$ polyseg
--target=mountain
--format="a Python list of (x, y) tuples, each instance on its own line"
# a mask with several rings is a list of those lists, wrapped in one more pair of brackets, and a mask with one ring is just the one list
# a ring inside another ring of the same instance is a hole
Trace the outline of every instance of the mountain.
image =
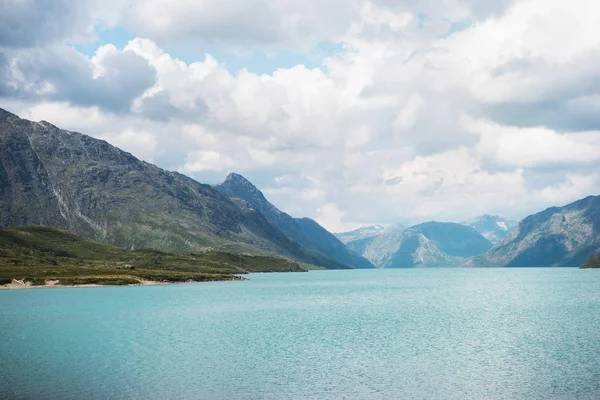
[(299, 264), (284, 258), (252, 255), (245, 255), (216, 252), (204, 252), (200, 254), (180, 255), (145, 249), (141, 250), (129, 250), (79, 237), (69, 232), (48, 227), (34, 226), (0, 229), (0, 284), (11, 283), (13, 279), (42, 285), (48, 280), (57, 281), (62, 284), (90, 283), (101, 284), (137, 284), (141, 281), (183, 281), (230, 280), (235, 278), (232, 274), (253, 272), (302, 271)]
[(243, 176), (235, 173), (230, 173), (223, 183), (214, 186), (214, 188), (232, 199), (240, 199), (248, 203), (264, 216), (276, 227), (296, 242), (308, 249), (325, 256), (330, 257), (339, 263), (354, 268), (373, 268), (372, 264), (364, 258), (348, 249), (341, 241), (315, 221), (307, 218), (295, 219), (286, 213), (281, 211), (266, 199), (262, 192)]
[(404, 230), (398, 229), (374, 237), (358, 240), (361, 244), (362, 251), (363, 256), (367, 257), (377, 268), (399, 268), (422, 267), (437, 267), (454, 266), (459, 264), (460, 260), (443, 252), (432, 243), (429, 239), (419, 232), (410, 229)]
[(451, 256), (467, 258), (481, 254), (491, 248), (492, 244), (479, 233), (472, 228), (464, 226), (460, 224), (448, 222), (435, 222), (433, 221), (413, 226), (409, 229), (421, 233), (443, 252)]
[(600, 268), (600, 254), (598, 254), (584, 263), (584, 264), (580, 267), (585, 269), (590, 268)]
[(307, 246), (310, 248), (314, 248), (324, 254), (332, 257), (338, 261), (349, 265), (355, 268), (374, 268), (373, 264), (365, 258), (347, 248), (336, 236), (332, 234), (315, 221), (309, 218), (296, 218), (295, 220), (301, 230), (312, 242), (314, 246)]
[(376, 236), (362, 238), (349, 242), (347, 246), (366, 257), (378, 268), (438, 267), (455, 267), (472, 255), (480, 254), (490, 248), (492, 244), (471, 228), (452, 223), (429, 222), (404, 229), (398, 226), (387, 228), (381, 233)]
[(480, 256), (467, 261), (463, 266), (468, 267), (578, 267), (600, 251), (600, 196), (591, 196), (562, 207), (552, 207), (524, 219), (502, 240), (491, 249)]
[(380, 225), (374, 225), (372, 226), (362, 227), (358, 229), (346, 232), (337, 233), (333, 234), (343, 243), (346, 244), (349, 242), (371, 237), (376, 236), (384, 231), (384, 227)]
[(461, 222), (461, 224), (471, 227), (481, 234), (493, 244), (498, 242), (508, 234), (517, 223), (517, 221), (509, 220), (498, 216), (488, 215), (483, 215), (469, 221)]
[(32, 122), (0, 109), (0, 228), (18, 225), (45, 225), (68, 230), (86, 238), (127, 248), (148, 248), (177, 253), (201, 252), (209, 249), (247, 253), (278, 254), (304, 263), (331, 268), (349, 267), (302, 246), (275, 227), (260, 213), (250, 209), (244, 209), (217, 190), (178, 173), (166, 171), (142, 161), (102, 140), (98, 140), (79, 133), (62, 130), (47, 122)]

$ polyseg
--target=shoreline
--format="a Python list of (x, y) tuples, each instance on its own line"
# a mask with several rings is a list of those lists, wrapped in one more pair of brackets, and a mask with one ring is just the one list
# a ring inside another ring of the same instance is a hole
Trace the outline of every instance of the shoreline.
[(26, 282), (13, 279), (13, 281), (9, 284), (0, 285), (0, 290), (19, 290), (36, 289), (59, 288), (81, 288), (104, 287), (129, 287), (152, 286), (171, 285), (189, 283), (223, 282), (228, 281), (244, 281), (250, 279), (240, 276), (234, 275), (229, 279), (218, 279), (198, 281), (171, 281), (173, 282), (165, 281), (156, 281), (140, 279), (138, 284), (117, 285), (87, 284), (64, 285), (58, 283), (58, 280), (46, 280), (45, 285), (33, 285), (28, 281)]

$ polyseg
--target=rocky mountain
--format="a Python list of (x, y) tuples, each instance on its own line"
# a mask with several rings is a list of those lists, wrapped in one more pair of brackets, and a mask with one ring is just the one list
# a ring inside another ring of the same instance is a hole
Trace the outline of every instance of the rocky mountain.
[(487, 252), (466, 262), (463, 267), (577, 267), (581, 265), (600, 251), (600, 196), (591, 196), (562, 207), (552, 207), (524, 219), (502, 240)]
[(429, 222), (404, 229), (399, 226), (388, 228), (376, 236), (358, 239), (347, 243), (349, 247), (367, 258), (378, 268), (442, 267), (456, 267), (468, 257), (482, 253), (491, 247), (490, 243), (478, 233), (471, 228), (452, 223)]
[(282, 255), (304, 263), (331, 268), (348, 268), (348, 266), (304, 247), (279, 230), (260, 213), (250, 208), (243, 208), (218, 191), (178, 173), (166, 171), (145, 162), (105, 142), (79, 133), (62, 130), (47, 122), (32, 122), (0, 109), (0, 227), (19, 225), (45, 225), (68, 230), (83, 237), (128, 248), (150, 248), (179, 253), (199, 252), (209, 249), (251, 253), (272, 253)]
[(509, 220), (498, 216), (488, 215), (486, 214), (473, 219), (469, 221), (461, 222), (461, 224), (471, 227), (481, 234), (489, 241), (493, 244), (497, 243), (509, 233), (516, 225), (518, 221)]
[(491, 248), (492, 244), (479, 233), (472, 228), (464, 226), (460, 224), (448, 222), (437, 222), (433, 221), (413, 226), (409, 229), (421, 233), (443, 252), (451, 256), (466, 258), (481, 254)]
[(296, 242), (308, 249), (331, 258), (341, 264), (356, 268), (373, 268), (372, 264), (365, 258), (348, 249), (341, 241), (312, 219), (307, 218), (295, 219), (286, 213), (281, 211), (266, 199), (262, 192), (243, 176), (232, 172), (227, 177), (225, 181), (213, 187), (232, 199), (240, 199), (248, 203), (264, 216), (276, 227)]
[(358, 229), (346, 232), (335, 233), (335, 235), (342, 243), (346, 244), (349, 242), (355, 241), (360, 239), (369, 238), (377, 235), (383, 233), (385, 228), (381, 225), (371, 225), (373, 226), (362, 227)]

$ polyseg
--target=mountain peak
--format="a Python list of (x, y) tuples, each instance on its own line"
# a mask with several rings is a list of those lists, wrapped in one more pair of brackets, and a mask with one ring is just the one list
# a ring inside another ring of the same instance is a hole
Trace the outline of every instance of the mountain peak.
[(230, 172), (227, 176), (224, 182), (225, 183), (235, 183), (249, 185), (254, 186), (250, 181), (240, 174), (234, 172)]
[(517, 223), (516, 221), (510, 220), (496, 215), (484, 214), (469, 221), (460, 222), (461, 224), (472, 228), (483, 235), (489, 241), (494, 244), (498, 242), (508, 234)]

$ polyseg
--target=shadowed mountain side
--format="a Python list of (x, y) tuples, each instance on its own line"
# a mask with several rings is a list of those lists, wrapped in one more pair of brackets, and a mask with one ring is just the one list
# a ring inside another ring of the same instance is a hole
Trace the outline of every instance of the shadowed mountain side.
[(361, 268), (366, 269), (375, 267), (368, 260), (357, 253), (348, 249), (340, 240), (315, 221), (309, 218), (297, 218), (295, 220), (304, 234), (312, 240), (318, 251), (326, 255), (330, 255), (339, 261), (357, 268)]
[(332, 234), (313, 220), (305, 219), (295, 219), (278, 209), (266, 199), (262, 192), (243, 176), (232, 172), (227, 176), (225, 181), (213, 187), (231, 198), (239, 198), (251, 204), (256, 210), (262, 214), (275, 226), (289, 237), (306, 248), (314, 252), (334, 260), (338, 263), (355, 268), (373, 268), (372, 264), (364, 258), (350, 250)]

